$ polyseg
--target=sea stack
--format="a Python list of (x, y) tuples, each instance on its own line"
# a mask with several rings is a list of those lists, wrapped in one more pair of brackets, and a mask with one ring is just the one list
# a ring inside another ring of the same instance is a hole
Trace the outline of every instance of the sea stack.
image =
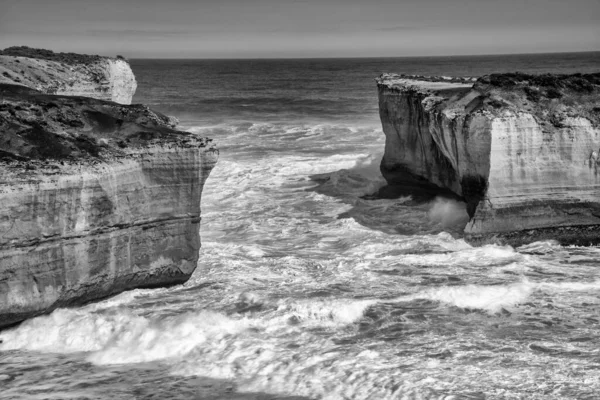
[(515, 245), (553, 238), (564, 244), (590, 245), (600, 243), (600, 163), (597, 156), (600, 146), (600, 73), (567, 75), (531, 75), (511, 73), (485, 76), (478, 79), (411, 76), (384, 74), (377, 79), (381, 120), (386, 139), (385, 153), (381, 163), (381, 171), (389, 185), (457, 196), (466, 202), (470, 220), (465, 229), (465, 238), (472, 243), (503, 243)]
[(135, 90), (135, 79), (126, 60), (89, 56), (57, 54), (42, 50), (29, 49), (27, 55), (42, 54), (41, 58), (6, 55), (0, 56), (0, 75), (5, 78), (0, 85), (0, 329), (59, 307), (77, 305), (116, 294), (128, 289), (166, 286), (186, 282), (197, 266), (200, 244), (199, 232), (201, 195), (203, 186), (218, 157), (218, 152), (209, 139), (175, 129), (175, 120), (141, 105), (128, 105)]

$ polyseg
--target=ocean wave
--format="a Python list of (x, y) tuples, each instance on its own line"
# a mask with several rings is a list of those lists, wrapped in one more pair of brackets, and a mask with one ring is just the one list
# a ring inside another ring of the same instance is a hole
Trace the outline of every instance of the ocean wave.
[(277, 311), (283, 314), (282, 318), (287, 321), (293, 324), (298, 324), (308, 322), (313, 322), (322, 325), (341, 326), (353, 323), (362, 318), (366, 309), (378, 303), (378, 300), (361, 300), (339, 299), (334, 299), (330, 300), (309, 300), (301, 302), (296, 301), (292, 302), (284, 301), (279, 305)]
[(460, 268), (467, 267), (501, 266), (524, 260), (524, 256), (518, 253), (510, 246), (487, 245), (480, 247), (465, 247), (459, 250), (445, 253), (422, 254), (416, 255), (408, 254), (403, 258), (402, 263), (412, 265), (422, 265), (430, 267), (438, 267), (443, 268), (456, 267)]
[(372, 145), (383, 144), (384, 138), (381, 128), (378, 124), (372, 124), (356, 125), (340, 123), (322, 123), (316, 122), (312, 124), (304, 122), (295, 123), (291, 122), (243, 122), (219, 124), (215, 125), (183, 126), (183, 128), (192, 133), (208, 136), (216, 140), (219, 144), (227, 147), (241, 145), (240, 141), (247, 145), (242, 147), (247, 151), (249, 144), (255, 148), (269, 146), (269, 143), (277, 143), (278, 147), (272, 150), (282, 152), (292, 149), (300, 149), (304, 152), (311, 150), (321, 150), (335, 144), (331, 151), (339, 151), (341, 146), (354, 144), (356, 149), (364, 148), (364, 139), (368, 137)]
[(425, 299), (444, 303), (461, 308), (468, 309), (477, 309), (484, 310), (491, 313), (496, 313), (507, 307), (512, 307), (524, 302), (532, 293), (536, 286), (528, 282), (521, 282), (517, 283), (504, 285), (482, 285), (448, 286), (426, 290), (415, 294), (394, 299), (395, 302), (411, 301), (417, 299)]
[(576, 292), (585, 291), (596, 290), (600, 289), (600, 280), (597, 280), (589, 282), (544, 282), (537, 285), (541, 289), (548, 289), (559, 292)]
[[(199, 346), (215, 347), (215, 342), (223, 340), (235, 340), (230, 337), (248, 329), (285, 330), (291, 325), (341, 326), (350, 324), (361, 318), (366, 309), (378, 301), (372, 300), (334, 300), (283, 301), (278, 304), (274, 315), (266, 319), (234, 318), (221, 313), (210, 311), (190, 312), (175, 316), (142, 316), (120, 307), (97, 312), (84, 309), (59, 309), (46, 316), (40, 316), (24, 322), (17, 327), (3, 331), (0, 335), (0, 350), (13, 350), (17, 349), (55, 353), (89, 352), (88, 360), (97, 364), (137, 363), (183, 356)], [(263, 301), (258, 294), (246, 291), (237, 296), (237, 303), (256, 305)]]
[(541, 255), (542, 254), (550, 254), (558, 251), (562, 251), (564, 248), (560, 245), (558, 241), (554, 240), (549, 240), (545, 241), (541, 241), (535, 242), (518, 247), (517, 249), (520, 253), (529, 254)]
[(233, 319), (219, 313), (204, 311), (184, 314), (173, 317), (143, 317), (126, 310), (119, 309), (104, 313), (95, 313), (73, 309), (59, 309), (48, 315), (35, 318), (24, 322), (18, 327), (2, 332), (0, 350), (19, 349), (61, 353), (91, 352), (87, 359), (98, 364), (137, 363), (185, 355), (197, 346), (211, 340), (219, 340), (225, 336), (237, 333), (251, 326), (250, 321), (243, 319)]

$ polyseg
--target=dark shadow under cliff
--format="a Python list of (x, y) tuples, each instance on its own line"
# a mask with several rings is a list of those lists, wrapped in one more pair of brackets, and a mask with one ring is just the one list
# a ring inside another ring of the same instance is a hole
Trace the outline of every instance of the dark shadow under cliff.
[(468, 216), (466, 212), (466, 204), (451, 192), (432, 188), (424, 188), (420, 185), (390, 186), (383, 186), (384, 182), (383, 177), (376, 178), (381, 187), (369, 194), (360, 193), (360, 188), (368, 187), (373, 184), (373, 177), (360, 170), (343, 170), (311, 176), (310, 179), (319, 184), (309, 190), (338, 199), (351, 206), (349, 210), (338, 215), (338, 218), (351, 218), (363, 226), (390, 234), (414, 235), (437, 234), (441, 232), (447, 232), (456, 237), (462, 237), (464, 228), (468, 221)]

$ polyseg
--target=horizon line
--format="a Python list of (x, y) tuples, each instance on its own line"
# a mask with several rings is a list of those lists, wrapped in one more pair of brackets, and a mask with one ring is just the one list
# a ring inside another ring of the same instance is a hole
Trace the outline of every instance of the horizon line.
[(479, 57), (502, 56), (538, 55), (574, 54), (593, 53), (600, 53), (600, 50), (590, 50), (570, 51), (566, 52), (562, 51), (544, 52), (512, 53), (497, 53), (475, 54), (453, 54), (431, 55), (392, 56), (341, 56), (331, 57), (313, 56), (299, 57), (295, 56), (271, 57), (163, 57), (159, 56), (151, 57), (125, 57), (130, 60), (293, 60), (328, 59), (387, 59), (410, 58), (431, 58), (454, 57)]

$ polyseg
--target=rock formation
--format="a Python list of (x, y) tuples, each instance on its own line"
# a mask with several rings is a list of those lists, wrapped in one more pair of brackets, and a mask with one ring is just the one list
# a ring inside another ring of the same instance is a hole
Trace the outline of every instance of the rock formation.
[(71, 53), (55, 53), (49, 50), (35, 49), (24, 47), (11, 47), (0, 52), (0, 83), (15, 84), (29, 87), (48, 94), (58, 94), (76, 96), (84, 96), (113, 101), (122, 104), (130, 104), (136, 89), (137, 85), (134, 75), (127, 61), (121, 57), (117, 58), (83, 55)]
[(477, 80), (421, 77), (384, 74), (377, 79), (381, 119), (386, 139), (385, 153), (381, 165), (381, 170), (389, 185), (457, 196), (466, 202), (470, 220), (465, 229), (465, 238), (475, 243), (498, 242), (516, 245), (543, 239), (555, 239), (563, 243), (586, 245), (600, 242), (600, 165), (598, 155), (600, 144), (600, 74), (577, 75), (530, 75), (516, 73), (485, 76)]
[(196, 268), (199, 255), (200, 202), (203, 185), (218, 158), (218, 152), (206, 138), (173, 129), (173, 120), (142, 105), (123, 105), (108, 101), (76, 96), (50, 95), (20, 85), (0, 84), (0, 328), (59, 307), (77, 305), (134, 288), (165, 286), (185, 282)]

